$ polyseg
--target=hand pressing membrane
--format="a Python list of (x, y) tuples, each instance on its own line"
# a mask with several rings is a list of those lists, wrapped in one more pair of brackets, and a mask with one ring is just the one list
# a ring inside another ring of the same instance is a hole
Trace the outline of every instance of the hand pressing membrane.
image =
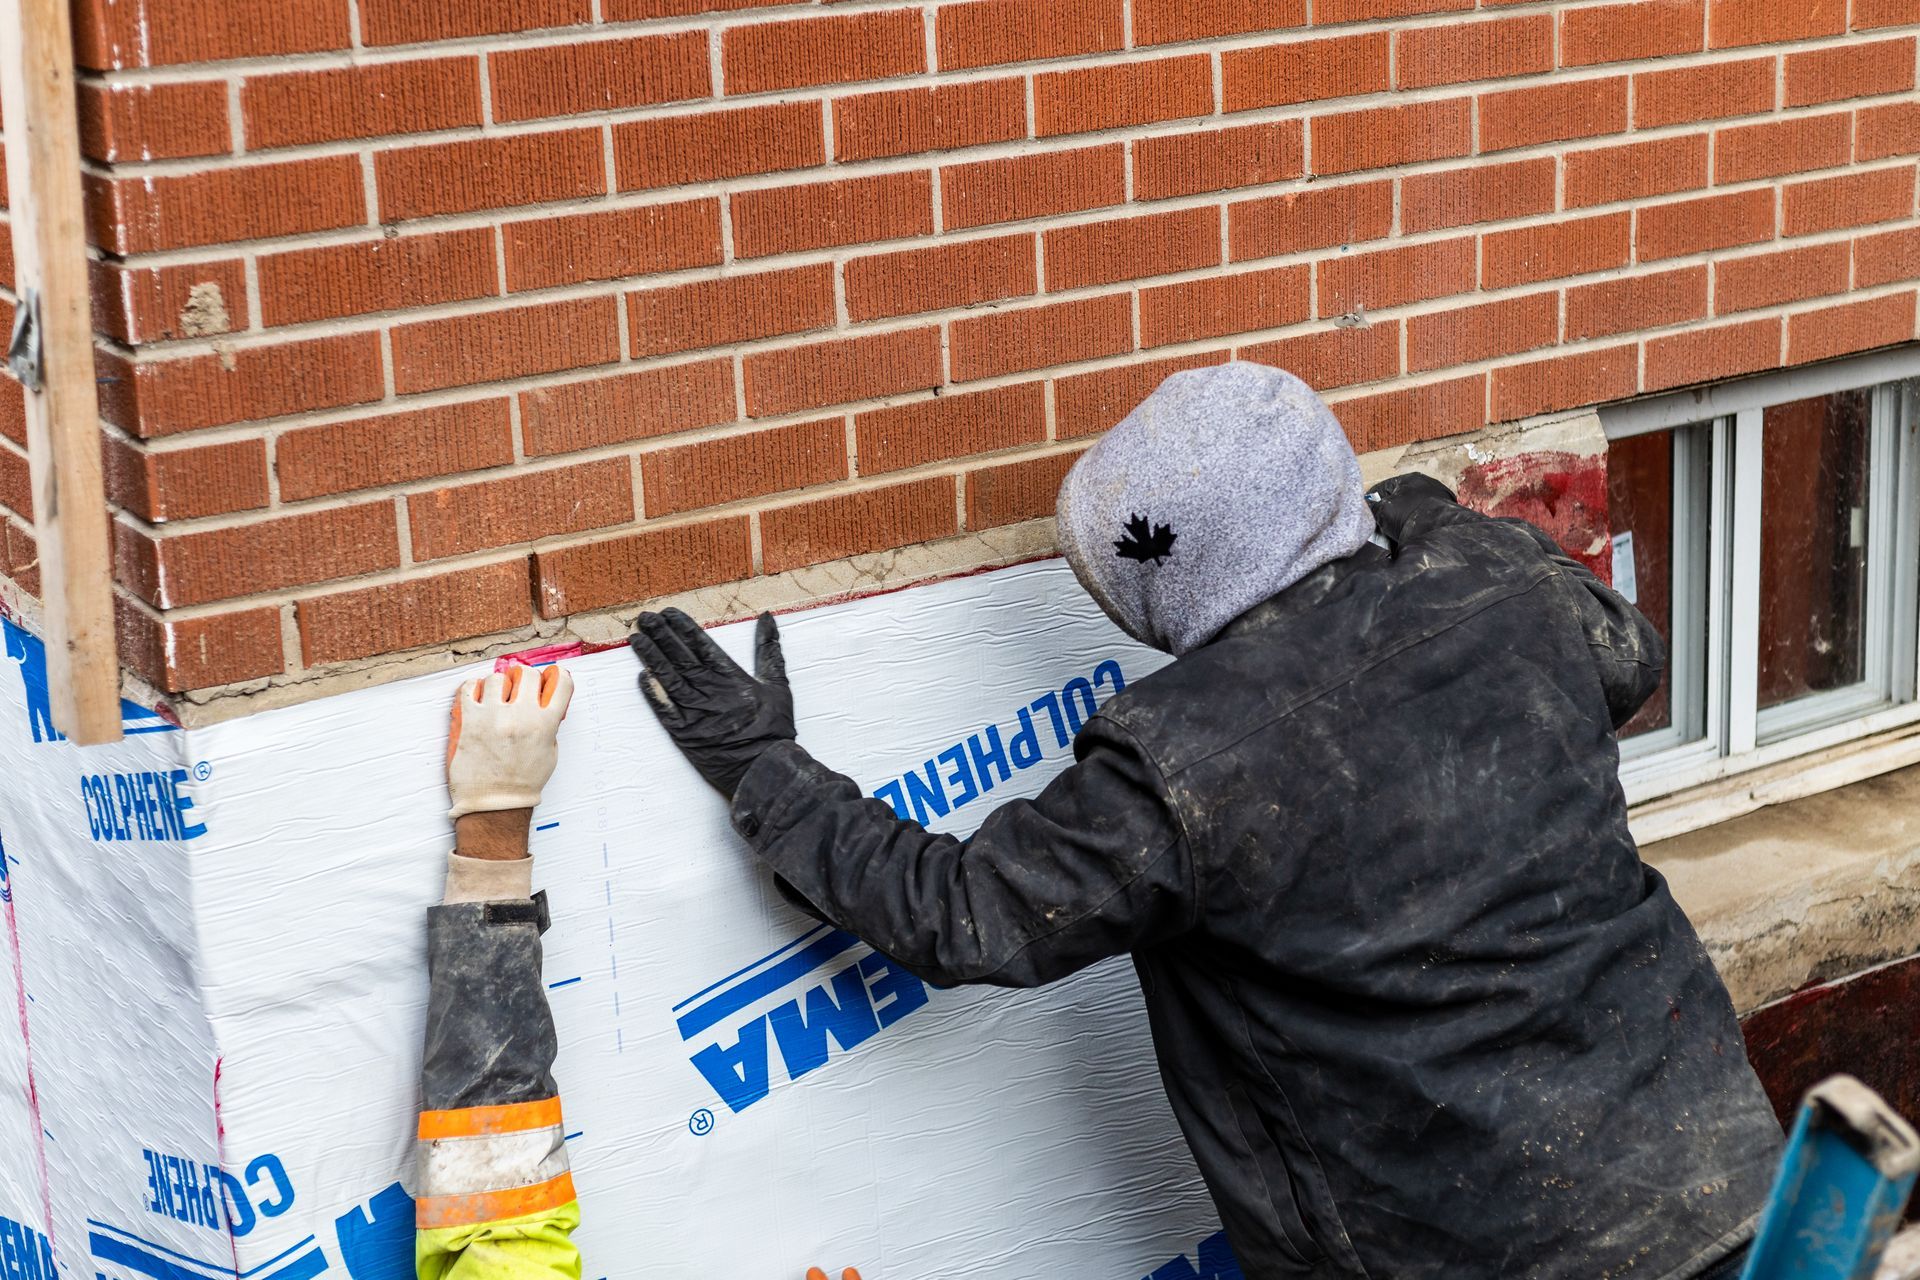
[(749, 675), (685, 613), (670, 608), (662, 613), (641, 613), (629, 644), (646, 668), (640, 678), (640, 689), (675, 743), (707, 781), (730, 800), (752, 763), (769, 745), (796, 737), (792, 697), (787, 680), (777, 625), (770, 614), (760, 614), (756, 631), (754, 675)]
[[(806, 1280), (827, 1280), (826, 1272), (817, 1267), (809, 1269), (806, 1275)], [(843, 1271), (841, 1280), (861, 1280), (860, 1272), (852, 1268), (848, 1268)]]
[(573, 693), (572, 675), (557, 665), (541, 670), (514, 664), (505, 672), (462, 683), (455, 694), (447, 761), (448, 785), (452, 806), (449, 816), (456, 819), (470, 813), (532, 808), (538, 804), (544, 785), (553, 773), (557, 758), (557, 732)]

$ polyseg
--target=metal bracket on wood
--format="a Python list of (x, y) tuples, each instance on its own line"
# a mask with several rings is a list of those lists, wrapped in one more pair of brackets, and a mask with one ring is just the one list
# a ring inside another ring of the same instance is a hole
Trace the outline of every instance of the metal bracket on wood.
[(36, 393), (42, 389), (42, 340), (39, 316), (39, 297), (36, 289), (23, 289), (15, 314), (14, 322), (7, 350), (7, 367), (29, 392)]

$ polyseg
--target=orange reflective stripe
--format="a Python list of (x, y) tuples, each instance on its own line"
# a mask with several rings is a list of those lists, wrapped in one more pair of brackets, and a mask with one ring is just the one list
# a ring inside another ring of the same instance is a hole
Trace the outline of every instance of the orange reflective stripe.
[(529, 1102), (437, 1111), (424, 1111), (419, 1114), (418, 1137), (422, 1140), (514, 1133), (562, 1125), (561, 1101), (557, 1096)]
[(470, 1194), (422, 1198), (416, 1201), (416, 1227), (422, 1230), (495, 1222), (550, 1210), (577, 1199), (570, 1173), (564, 1173), (548, 1181), (524, 1187)]

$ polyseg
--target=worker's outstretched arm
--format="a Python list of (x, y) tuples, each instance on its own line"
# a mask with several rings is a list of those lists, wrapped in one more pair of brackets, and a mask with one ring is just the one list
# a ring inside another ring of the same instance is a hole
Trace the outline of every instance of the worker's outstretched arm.
[(1180, 933), (1190, 926), (1198, 899), (1189, 854), (1157, 768), (1123, 728), (1096, 715), (1074, 743), (1078, 760), (1035, 800), (1003, 804), (968, 841), (928, 832), (815, 760), (794, 741), (792, 707), (773, 619), (761, 618), (756, 677), (740, 669), (686, 615), (644, 615), (633, 646), (648, 668), (641, 682), (662, 722), (698, 769), (729, 799), (734, 827), (785, 882), (823, 916), (930, 981), (1031, 986), (1057, 979), (1096, 961)]
[[(1504, 519), (1497, 522), (1524, 531), (1577, 589), (1567, 594), (1577, 610), (1615, 728), (1625, 724), (1659, 686), (1668, 660), (1664, 643), (1652, 624), (1627, 600), (1563, 550), (1546, 532), (1524, 520)], [(1452, 524), (1493, 519), (1458, 505), (1452, 490), (1425, 475), (1411, 473), (1384, 481), (1368, 493), (1381, 532), (1397, 546), (1417, 546), (1421, 539)]]
[(507, 673), (462, 684), (457, 694), (447, 761), (458, 849), (450, 858), (444, 901), (428, 912), (429, 1001), (415, 1187), (417, 1224), (416, 1261), (419, 1280), (579, 1280), (582, 1262), (570, 1236), (580, 1218), (568, 1166), (558, 1091), (551, 1073), (557, 1042), (541, 974), (541, 935), (547, 924), (544, 896), (533, 895), (527, 837), (533, 807), (555, 764), (558, 727), (572, 693), (571, 679), (563, 669), (512, 667)]

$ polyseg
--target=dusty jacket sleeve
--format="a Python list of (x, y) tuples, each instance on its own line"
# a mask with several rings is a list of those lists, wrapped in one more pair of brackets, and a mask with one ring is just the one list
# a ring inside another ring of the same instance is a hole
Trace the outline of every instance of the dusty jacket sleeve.
[(1415, 473), (1384, 481), (1373, 491), (1383, 498), (1375, 507), (1379, 527), (1395, 544), (1416, 545), (1422, 537), (1460, 522), (1488, 521), (1522, 531), (1559, 570), (1585, 636), (1615, 729), (1622, 727), (1657, 689), (1666, 670), (1666, 646), (1654, 627), (1634, 606), (1566, 552), (1549, 534), (1528, 522), (1516, 519), (1493, 519), (1458, 505), (1451, 491), (1431, 478)]
[(416, 1266), (419, 1280), (579, 1280), (582, 1262), (570, 1236), (580, 1219), (564, 1142), (560, 1101), (551, 1071), (556, 1049), (555, 1031), (541, 976), (541, 936), (546, 920), (544, 897), (438, 905), (428, 912), (429, 1001), (416, 1172)]
[(1192, 925), (1197, 902), (1189, 853), (1157, 769), (1124, 729), (1097, 715), (1074, 742), (1077, 761), (1032, 801), (1014, 801), (994, 810), (970, 840), (930, 833), (815, 760), (798, 744), (781, 743), (765, 752), (748, 772), (732, 804), (734, 826), (758, 855), (821, 915), (930, 982), (1036, 986), (1105, 958), (1174, 936)]

